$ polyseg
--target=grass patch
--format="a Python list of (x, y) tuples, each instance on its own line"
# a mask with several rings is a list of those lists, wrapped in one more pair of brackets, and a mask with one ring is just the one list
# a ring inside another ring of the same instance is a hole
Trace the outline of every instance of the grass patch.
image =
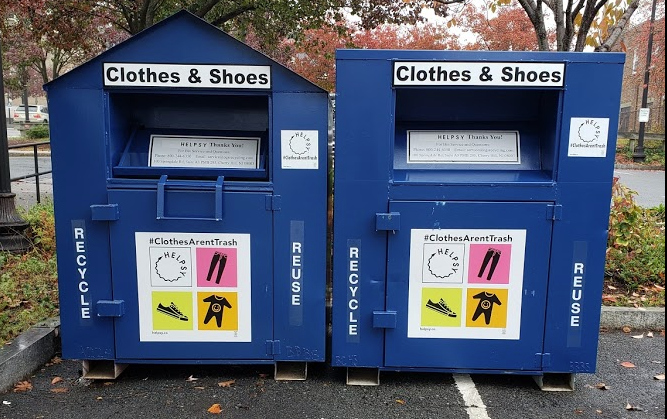
[(32, 248), (24, 255), (14, 255), (7, 253), (0, 253), (0, 345), (4, 345), (35, 324), (59, 314), (57, 278), (55, 251), (55, 242), (53, 204), (48, 201), (34, 206), (26, 212), (20, 214), (30, 225), (25, 233), (32, 243)]

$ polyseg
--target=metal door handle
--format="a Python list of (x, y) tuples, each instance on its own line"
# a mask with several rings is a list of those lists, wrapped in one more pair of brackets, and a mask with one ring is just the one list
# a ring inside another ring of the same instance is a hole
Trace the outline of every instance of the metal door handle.
[(156, 218), (159, 220), (191, 220), (214, 221), (221, 221), (223, 216), (222, 203), (222, 190), (224, 182), (224, 176), (218, 176), (215, 185), (215, 213), (214, 217), (173, 217), (165, 216), (165, 191), (167, 187), (180, 186), (192, 187), (195, 184), (172, 182), (167, 185), (167, 175), (162, 175), (157, 185), (157, 211)]

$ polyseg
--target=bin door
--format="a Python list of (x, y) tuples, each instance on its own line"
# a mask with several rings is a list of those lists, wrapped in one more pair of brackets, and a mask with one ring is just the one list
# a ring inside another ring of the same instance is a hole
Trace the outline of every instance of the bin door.
[[(145, 190), (110, 190), (109, 201), (118, 205), (119, 220), (110, 222), (114, 303), (123, 302), (124, 312), (115, 319), (116, 359), (212, 360), (210, 361), (272, 359), (267, 350), (267, 341), (272, 340), (273, 312), (273, 235), (272, 212), (265, 207), (267, 193), (251, 192), (222, 192), (194, 190), (169, 190), (165, 191)], [(216, 203), (221, 197), (222, 205), (216, 209)], [(222, 219), (215, 220), (216, 210)]]
[(389, 314), (396, 313), (396, 327), (386, 329), (385, 361), (386, 367), (412, 367), (489, 370), (540, 370), (544, 328), (552, 222), (548, 203), (486, 202), (441, 202), (390, 202), (390, 212), (400, 214), (400, 230), (389, 233), (386, 308)]

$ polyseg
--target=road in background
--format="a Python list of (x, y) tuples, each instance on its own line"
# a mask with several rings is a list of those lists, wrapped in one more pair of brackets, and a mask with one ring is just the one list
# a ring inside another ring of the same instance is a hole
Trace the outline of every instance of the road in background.
[(625, 186), (637, 192), (635, 200), (640, 206), (647, 207), (654, 207), (660, 204), (665, 204), (665, 170), (638, 170), (618, 169), (614, 171), (614, 176), (619, 177), (619, 181)]

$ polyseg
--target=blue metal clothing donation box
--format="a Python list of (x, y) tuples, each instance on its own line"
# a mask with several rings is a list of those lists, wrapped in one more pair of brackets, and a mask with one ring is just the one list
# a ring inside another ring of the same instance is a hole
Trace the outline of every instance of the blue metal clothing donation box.
[(275, 363), (277, 378), (305, 379), (307, 362), (325, 360), (325, 338), (328, 93), (270, 59), (184, 10), (157, 24), (46, 85), (51, 113), (51, 128), (63, 357), (83, 360), (87, 378), (115, 377), (123, 365), (134, 363)]
[(338, 50), (337, 59), (333, 288), (332, 361), (334, 367), (348, 367), (348, 383), (378, 383), (380, 370), (410, 370), (525, 374), (570, 386), (574, 373), (595, 372), (602, 286), (624, 54), (582, 53)]

